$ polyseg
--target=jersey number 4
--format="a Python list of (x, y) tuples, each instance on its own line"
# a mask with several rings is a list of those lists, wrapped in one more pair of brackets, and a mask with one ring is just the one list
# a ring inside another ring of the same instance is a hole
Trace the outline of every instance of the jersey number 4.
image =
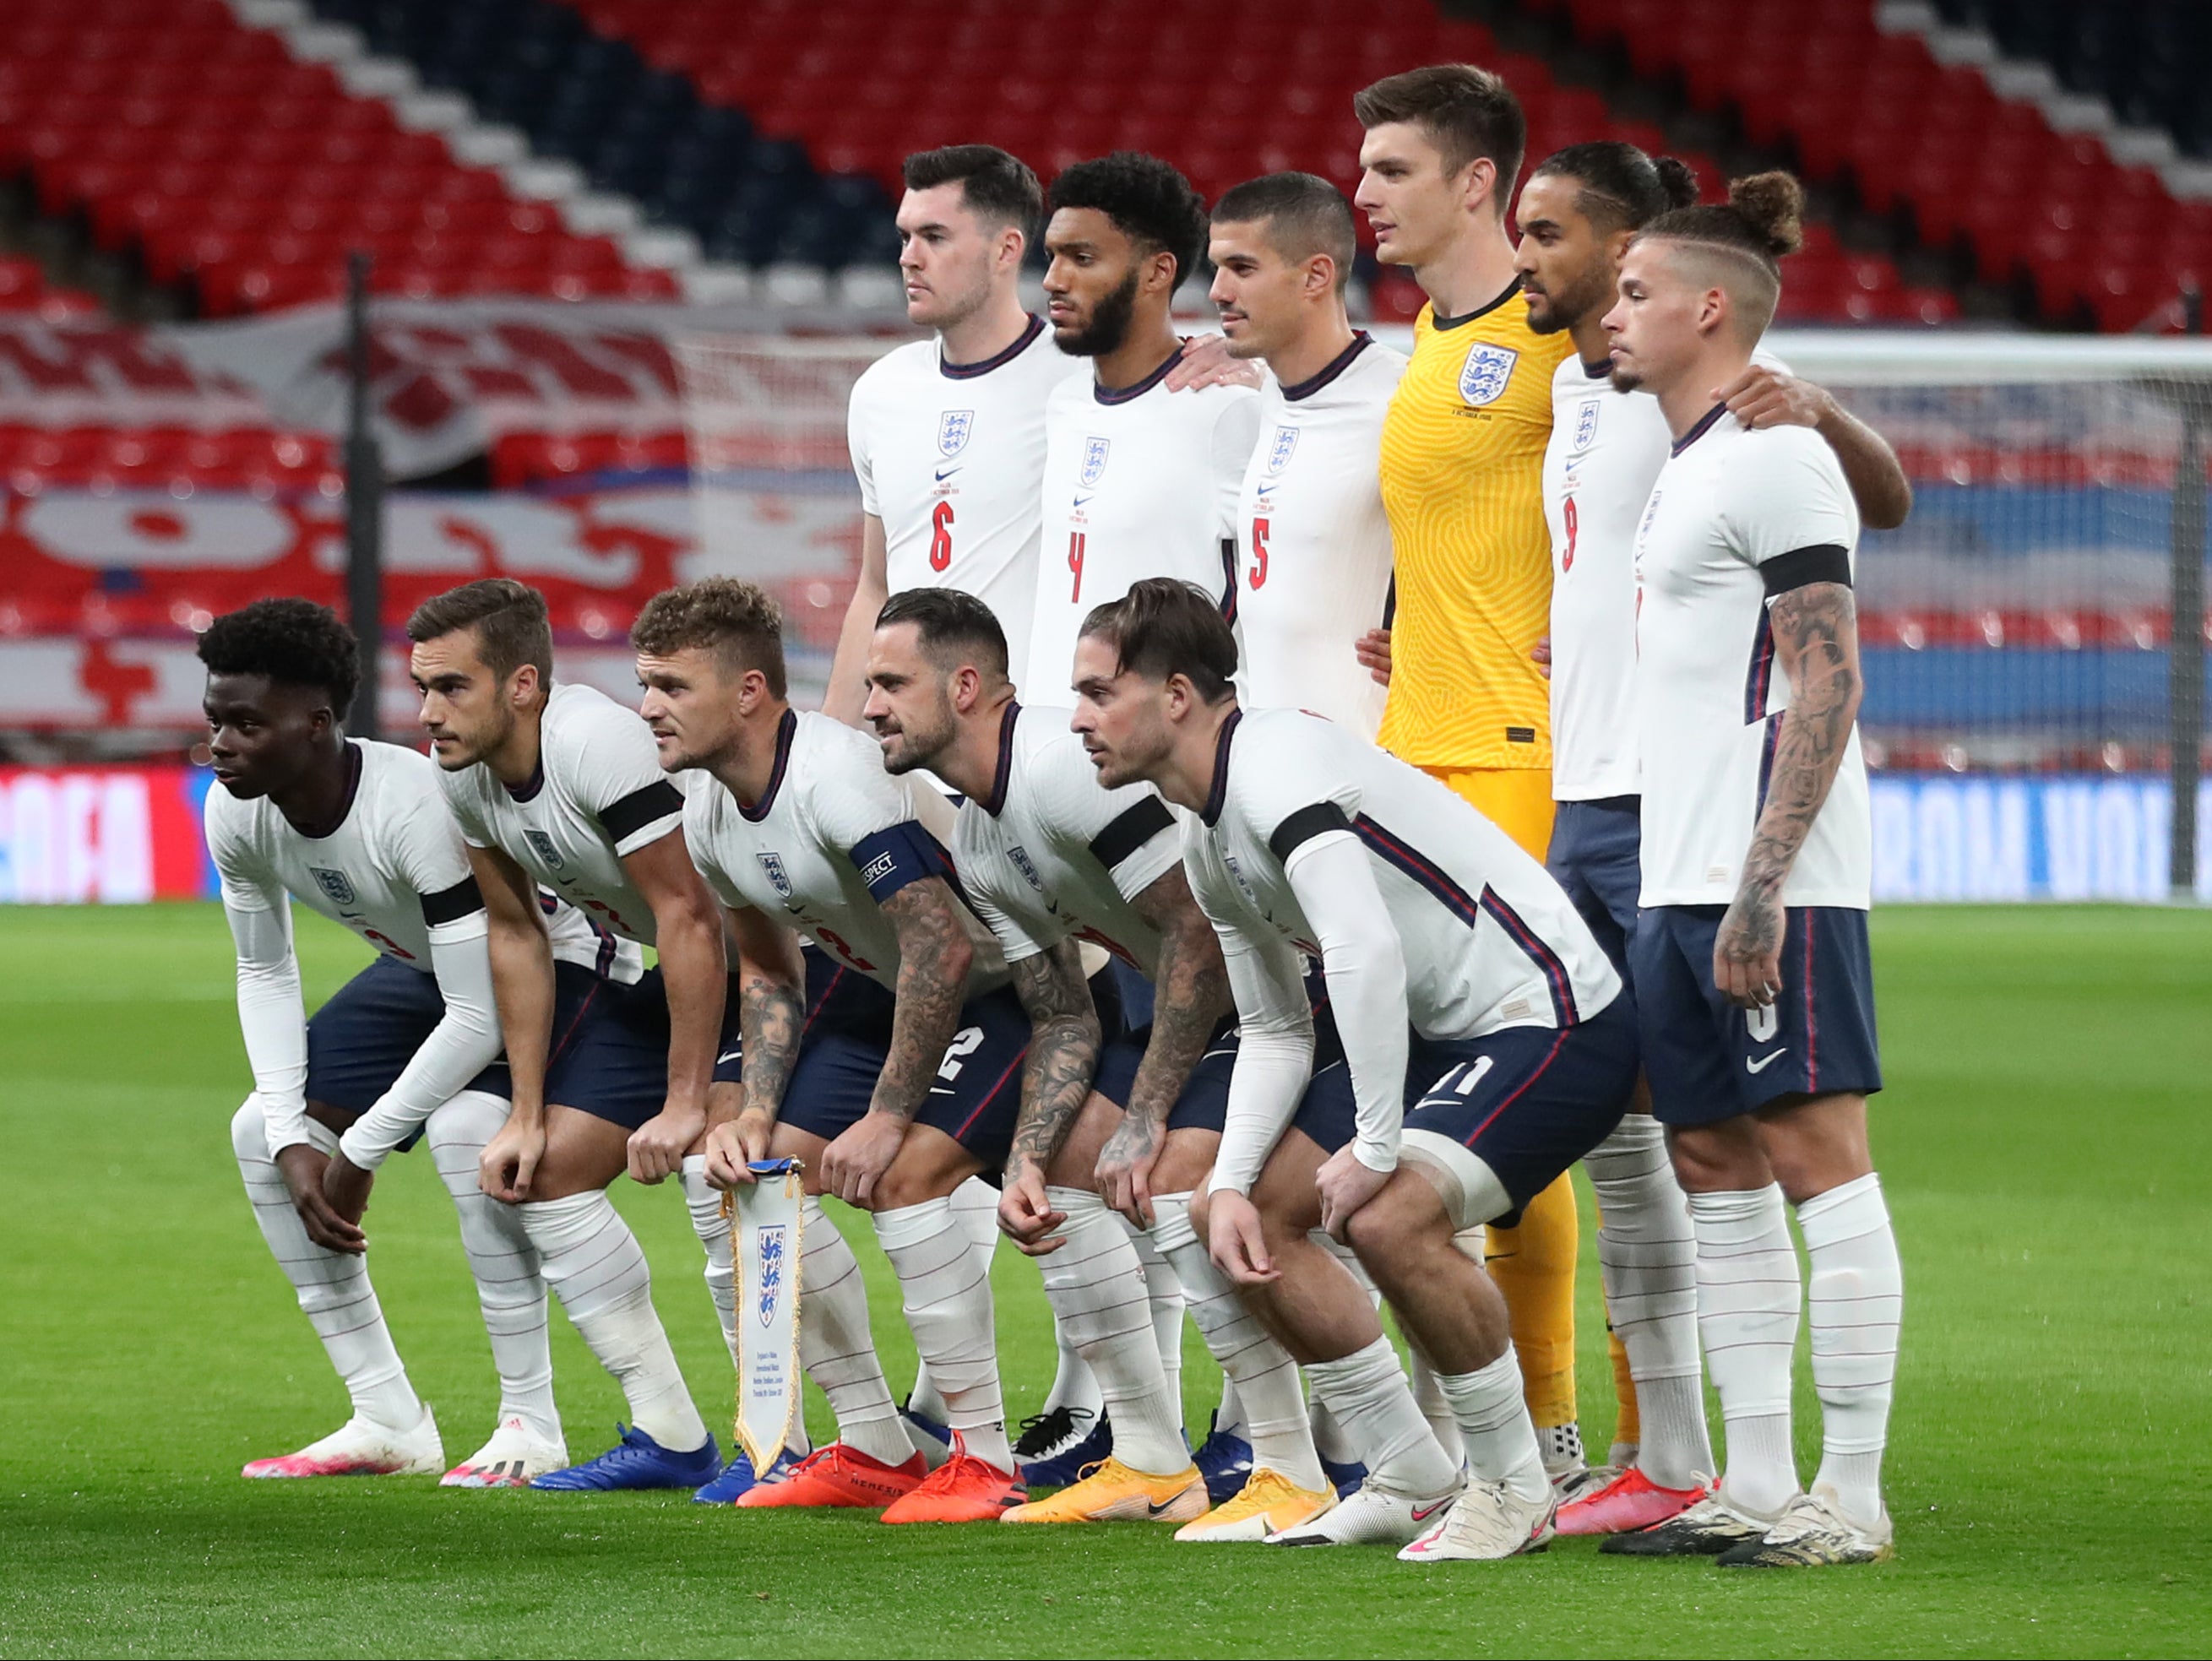
[(951, 529), (955, 522), (955, 515), (951, 502), (941, 499), (933, 509), (931, 519), (932, 535), (928, 560), (931, 569), (939, 572), (945, 571), (951, 564), (953, 552)]
[(1073, 531), (1070, 535), (1070, 543), (1067, 561), (1073, 578), (1071, 595), (1071, 603), (1079, 603), (1081, 584), (1086, 543), (1086, 532)]
[(1255, 517), (1251, 523), (1251, 546), (1254, 563), (1249, 574), (1249, 585), (1255, 591), (1263, 585), (1267, 579), (1268, 565), (1268, 543), (1271, 533), (1270, 519)]

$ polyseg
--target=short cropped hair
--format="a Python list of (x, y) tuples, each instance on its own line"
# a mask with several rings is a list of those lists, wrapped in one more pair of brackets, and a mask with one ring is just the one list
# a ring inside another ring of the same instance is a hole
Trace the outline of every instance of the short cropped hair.
[(757, 670), (765, 679), (769, 693), (779, 700), (787, 697), (787, 670), (782, 641), (782, 614), (775, 600), (758, 585), (728, 577), (710, 577), (655, 594), (644, 604), (629, 633), (633, 649), (641, 655), (665, 658), (686, 649), (703, 649), (713, 652), (724, 667), (739, 675)]
[(1754, 336), (1770, 324), (1780, 294), (1780, 258), (1796, 252), (1802, 241), (1802, 217), (1806, 197), (1801, 182), (1786, 172), (1772, 171), (1730, 180), (1726, 204), (1709, 203), (1675, 209), (1654, 217), (1638, 233), (1638, 241), (1663, 240), (1716, 257), (1746, 279), (1743, 288), (1732, 291)]
[(328, 608), (301, 598), (274, 597), (258, 600), (215, 618), (198, 639), (197, 655), (212, 675), (264, 675), (273, 683), (305, 688), (325, 694), (334, 716), (342, 722), (353, 702), (360, 680), (359, 647), (355, 633)]
[(547, 604), (541, 593), (511, 578), (491, 578), (467, 583), (424, 601), (410, 617), (405, 628), (410, 640), (420, 644), (464, 629), (474, 630), (478, 656), (496, 677), (503, 681), (526, 663), (538, 667), (541, 686), (550, 690), (552, 671), (552, 642)]
[(1027, 239), (1034, 239), (1043, 210), (1043, 191), (1036, 174), (1026, 163), (995, 145), (973, 143), (946, 146), (907, 155), (902, 170), (906, 188), (917, 191), (951, 183), (961, 184), (963, 203), (989, 224), (1018, 229)]
[(1480, 158), (1492, 161), (1497, 173), (1496, 195), (1502, 215), (1527, 150), (1527, 123), (1521, 106), (1501, 76), (1492, 71), (1462, 63), (1421, 67), (1381, 79), (1354, 95), (1354, 113), (1364, 129), (1404, 122), (1418, 126), (1438, 147), (1446, 174), (1456, 173)]
[(1147, 679), (1163, 682), (1176, 673), (1186, 676), (1206, 703), (1213, 704), (1231, 694), (1239, 658), (1235, 638), (1216, 601), (1198, 586), (1175, 578), (1139, 579), (1122, 598), (1094, 608), (1086, 616), (1080, 633), (1105, 640), (1117, 650), (1117, 671), (1133, 671)]
[(1008, 673), (1008, 648), (1004, 631), (988, 605), (971, 594), (947, 588), (923, 587), (904, 591), (892, 597), (878, 613), (875, 627), (881, 628), (903, 623), (914, 625), (921, 650), (941, 669), (957, 667), (956, 658), (1005, 679)]
[(1665, 212), (1693, 205), (1698, 197), (1697, 176), (1686, 163), (1670, 156), (1653, 157), (1634, 145), (1620, 141), (1602, 140), (1575, 144), (1552, 154), (1532, 171), (1531, 178), (1556, 177), (1573, 179), (1577, 186), (1577, 207), (1603, 233), (1640, 227)]
[(1337, 292), (1343, 292), (1352, 273), (1357, 249), (1356, 227), (1349, 202), (1336, 186), (1315, 174), (1282, 171), (1232, 186), (1215, 204), (1212, 216), (1214, 224), (1248, 221), (1264, 224), (1270, 242), (1286, 260), (1299, 263), (1317, 254), (1327, 254), (1335, 264)]
[(1090, 209), (1102, 213), (1143, 252), (1168, 252), (1176, 261), (1175, 286), (1178, 288), (1197, 268), (1204, 249), (1208, 220), (1203, 199), (1183, 175), (1168, 162), (1150, 155), (1125, 151), (1073, 165), (1055, 179), (1048, 195), (1048, 209)]

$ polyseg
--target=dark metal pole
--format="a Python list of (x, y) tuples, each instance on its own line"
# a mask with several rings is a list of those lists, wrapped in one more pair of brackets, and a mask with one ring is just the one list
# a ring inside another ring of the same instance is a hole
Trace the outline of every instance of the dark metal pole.
[(383, 609), (382, 556), (384, 466), (371, 419), (368, 292), (371, 257), (357, 250), (348, 259), (348, 417), (344, 450), (348, 550), (347, 595), (349, 621), (358, 638), (361, 654), (361, 688), (347, 726), (351, 733), (371, 740), (378, 737)]
[(2172, 791), (2170, 882), (2176, 899), (2192, 898), (2196, 882), (2197, 809), (2204, 718), (2204, 570), (2207, 525), (2206, 439), (2208, 425), (2212, 425), (2212, 388), (2198, 384), (2182, 388), (2182, 429), (2171, 511), (2171, 595), (2169, 720), (2170, 777)]

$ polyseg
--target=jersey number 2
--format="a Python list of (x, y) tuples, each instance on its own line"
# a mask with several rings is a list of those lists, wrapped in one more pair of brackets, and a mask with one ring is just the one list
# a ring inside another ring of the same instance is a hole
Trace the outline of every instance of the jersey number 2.
[(955, 522), (954, 511), (951, 501), (940, 500), (932, 511), (932, 536), (928, 556), (929, 565), (933, 571), (943, 572), (948, 568), (951, 561), (953, 551), (951, 529)]
[(1251, 542), (1254, 563), (1249, 576), (1249, 586), (1255, 591), (1262, 586), (1267, 578), (1268, 561), (1268, 541), (1271, 532), (1271, 525), (1268, 518), (1255, 518), (1251, 524)]

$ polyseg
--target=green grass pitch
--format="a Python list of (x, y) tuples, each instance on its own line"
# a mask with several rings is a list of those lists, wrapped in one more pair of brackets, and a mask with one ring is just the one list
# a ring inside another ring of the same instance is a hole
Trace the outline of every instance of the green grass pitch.
[[(251, 1223), (228, 1149), (227, 1119), (249, 1086), (232, 1009), (227, 935), (211, 906), (0, 912), (0, 1654), (1153, 1655), (2201, 1653), (2212, 1634), (2212, 1330), (2203, 1280), (2212, 1252), (2206, 1123), (2212, 1100), (2212, 914), (2119, 910), (1887, 911), (1875, 919), (1889, 1090), (1875, 1106), (1875, 1143), (1905, 1257), (1908, 1308), (1888, 1472), (1901, 1561), (1830, 1574), (1724, 1576), (1704, 1564), (1617, 1562), (1575, 1541), (1509, 1565), (1409, 1567), (1379, 1552), (1182, 1548), (1142, 1524), (1079, 1530), (883, 1530), (866, 1515), (709, 1512), (683, 1496), (443, 1493), (426, 1481), (243, 1484), (239, 1465), (317, 1437), (344, 1416), (344, 1398)], [(489, 1431), (496, 1389), (447, 1203), (424, 1156), (395, 1161), (369, 1215), (376, 1280), (401, 1349), (458, 1458)], [(680, 1202), (623, 1182), (617, 1196), (658, 1270), (657, 1301), (708, 1420), (727, 1426), (728, 1379)], [(1001, 1346), (1013, 1414), (1036, 1410), (1051, 1367), (1048, 1322), (1032, 1267), (1001, 1252)], [(606, 1446), (620, 1397), (558, 1318), (555, 1355), (572, 1450)], [(1584, 1434), (1601, 1450), (1613, 1417), (1590, 1247), (1584, 1246), (1581, 1342)], [(878, 1335), (897, 1388), (912, 1366), (890, 1276), (862, 1228)], [(361, 960), (356, 942), (302, 916), (310, 997), (325, 996)], [(1194, 1340), (1186, 1385), (1199, 1429), (1217, 1377)], [(1818, 1412), (1800, 1361), (1799, 1458), (1813, 1470)]]

